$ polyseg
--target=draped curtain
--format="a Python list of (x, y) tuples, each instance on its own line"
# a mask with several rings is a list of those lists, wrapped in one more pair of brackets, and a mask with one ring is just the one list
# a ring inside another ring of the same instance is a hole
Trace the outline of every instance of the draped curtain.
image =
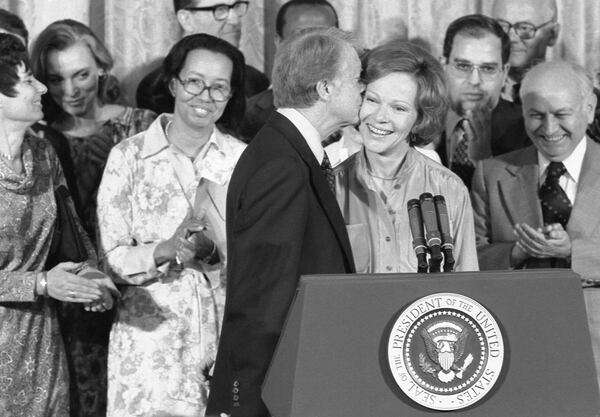
[[(167, 52), (181, 35), (174, 15), (172, 0), (0, 0), (0, 6), (21, 16), (29, 29), (31, 40), (48, 24), (58, 19), (71, 18), (88, 24), (105, 43), (115, 58), (115, 65), (112, 72), (122, 82), (123, 102), (134, 105), (135, 89), (139, 81)], [(445, 27), (455, 18), (471, 13), (489, 13), (493, 0), (330, 0), (338, 12), (342, 28), (354, 32), (366, 47), (372, 47), (384, 40), (394, 38), (416, 39), (429, 47), (434, 56), (440, 56)], [(600, 71), (600, 2), (596, 0), (557, 0), (561, 30), (558, 43), (550, 50), (548, 58), (559, 57), (580, 63), (597, 76)], [(274, 52), (274, 24), (277, 8), (286, 0), (250, 0), (251, 6), (244, 20), (241, 48), (250, 64), (269, 73)]]

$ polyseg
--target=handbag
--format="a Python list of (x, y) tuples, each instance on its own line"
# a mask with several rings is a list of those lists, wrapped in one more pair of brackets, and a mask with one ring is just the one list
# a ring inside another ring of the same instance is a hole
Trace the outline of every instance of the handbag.
[(80, 262), (85, 261), (88, 257), (88, 253), (82, 236), (77, 224), (76, 214), (70, 208), (70, 193), (66, 186), (61, 185), (55, 190), (56, 212), (56, 217), (55, 226), (49, 253), (46, 262), (46, 270), (49, 270), (59, 263), (64, 262)]

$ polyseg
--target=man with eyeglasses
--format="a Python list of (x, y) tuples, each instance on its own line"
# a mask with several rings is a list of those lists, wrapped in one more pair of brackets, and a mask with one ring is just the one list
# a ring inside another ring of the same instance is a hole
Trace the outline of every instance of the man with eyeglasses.
[(519, 108), (511, 103), (500, 98), (500, 93), (509, 69), (508, 61), (510, 50), (509, 38), (496, 21), (486, 16), (475, 14), (461, 17), (450, 24), (446, 32), (443, 48), (443, 62), (448, 84), (451, 107), (446, 119), (446, 128), (437, 146), (442, 162), (457, 174), (469, 189), (476, 161), (527, 146), (530, 142), (524, 130), (523, 119)]
[(502, 27), (509, 37), (511, 42), (510, 69), (503, 93), (503, 97), (511, 101), (519, 102), (518, 88), (526, 71), (534, 65), (545, 60), (547, 49), (555, 44), (561, 27), (557, 21), (557, 8), (555, 0), (496, 0), (493, 5), (492, 16)]
[[(177, 20), (183, 32), (183, 37), (197, 33), (206, 33), (221, 38), (238, 48), (241, 35), (242, 19), (250, 6), (250, 1), (216, 0), (173, 0)], [(157, 68), (144, 77), (138, 86), (136, 93), (136, 99), (138, 107), (151, 109), (158, 113), (173, 113), (174, 100), (166, 85), (161, 82), (160, 78), (162, 64)], [(254, 67), (246, 65), (245, 80), (245, 96), (250, 97), (268, 88), (269, 84), (268, 78)]]

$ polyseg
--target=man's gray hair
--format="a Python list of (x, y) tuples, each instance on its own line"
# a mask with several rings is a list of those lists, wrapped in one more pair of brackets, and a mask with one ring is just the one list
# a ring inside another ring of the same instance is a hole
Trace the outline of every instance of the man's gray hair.
[(331, 81), (338, 75), (341, 64), (344, 49), (348, 47), (354, 47), (359, 53), (360, 49), (352, 34), (336, 28), (310, 28), (303, 30), (280, 45), (275, 56), (272, 79), (275, 106), (279, 108), (287, 107), (296, 108), (309, 108), (318, 100), (317, 84), (322, 80)]

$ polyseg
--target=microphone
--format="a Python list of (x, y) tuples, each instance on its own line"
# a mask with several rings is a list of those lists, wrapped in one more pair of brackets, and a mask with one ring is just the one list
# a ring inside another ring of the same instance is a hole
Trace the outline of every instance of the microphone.
[(427, 248), (423, 228), (423, 223), (421, 213), (421, 206), (418, 199), (410, 199), (407, 204), (409, 219), (409, 223), (413, 239), (412, 244), (417, 257), (418, 267), (418, 273), (427, 273), (428, 267), (426, 256), (427, 254)]
[(442, 242), (441, 246), (444, 253), (444, 272), (452, 272), (454, 267), (455, 261), (453, 254), (453, 240), (451, 233), (447, 208), (444, 197), (441, 195), (434, 196), (434, 201), (437, 214), (438, 223), (441, 234)]
[(431, 193), (424, 193), (420, 195), (421, 209), (425, 227), (426, 235), (426, 241), (431, 253), (429, 265), (429, 272), (440, 272), (440, 265), (443, 259), (441, 251), (441, 235), (438, 226), (438, 222), (433, 197)]

